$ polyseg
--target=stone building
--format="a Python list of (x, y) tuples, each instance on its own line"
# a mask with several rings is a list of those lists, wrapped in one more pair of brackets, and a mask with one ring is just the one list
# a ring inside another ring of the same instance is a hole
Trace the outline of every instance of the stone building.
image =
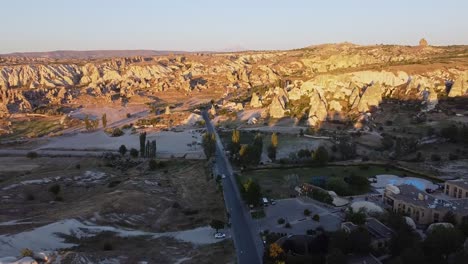
[[(457, 187), (457, 199), (450, 199), (452, 198), (443, 199), (427, 193), (418, 189), (412, 185), (402, 185), (397, 187), (390, 184), (385, 190), (383, 198), (385, 204), (391, 208), (395, 212), (404, 213), (413, 219), (416, 224), (421, 225), (428, 225), (434, 223), (441, 222), (446, 214), (450, 211), (455, 215), (457, 222), (460, 222), (463, 217), (468, 217), (468, 198), (458, 199), (458, 193), (459, 187)], [(449, 188), (448, 194), (454, 194), (455, 192), (455, 186), (452, 181), (448, 181), (445, 186)]]

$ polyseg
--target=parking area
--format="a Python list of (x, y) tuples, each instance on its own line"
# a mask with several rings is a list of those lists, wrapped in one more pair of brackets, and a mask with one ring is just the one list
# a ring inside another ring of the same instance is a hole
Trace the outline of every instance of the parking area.
[[(275, 205), (270, 205), (264, 208), (265, 213), (265, 217), (260, 219), (256, 219), (255, 222), (259, 231), (268, 230), (271, 232), (275, 232), (293, 234), (305, 234), (307, 230), (314, 229), (321, 227), (328, 231), (335, 231), (339, 229), (342, 221), (340, 217), (340, 209), (334, 208), (329, 208), (321, 205), (306, 197), (302, 198), (294, 198), (278, 200)], [(310, 215), (305, 217), (304, 213), (305, 208), (310, 211)], [(280, 225), (277, 220), (281, 218), (286, 222)], [(319, 215), (319, 220), (317, 221), (313, 219), (314, 215)], [(285, 227), (285, 223), (289, 223), (291, 227)]]

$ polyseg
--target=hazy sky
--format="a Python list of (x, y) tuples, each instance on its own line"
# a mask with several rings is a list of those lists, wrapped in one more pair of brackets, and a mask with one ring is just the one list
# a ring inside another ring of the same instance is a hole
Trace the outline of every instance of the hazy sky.
[(250, 49), (284, 49), (297, 48), (315, 44), (347, 41), (360, 44), (397, 43), (415, 45), (421, 37), (425, 37), (430, 43), (436, 45), (459, 44), (468, 44), (468, 1), (462, 0), (308, 0), (163, 0), (0, 0), (0, 53), (27, 51), (113, 49), (143, 49), (166, 50), (221, 50), (238, 46)]

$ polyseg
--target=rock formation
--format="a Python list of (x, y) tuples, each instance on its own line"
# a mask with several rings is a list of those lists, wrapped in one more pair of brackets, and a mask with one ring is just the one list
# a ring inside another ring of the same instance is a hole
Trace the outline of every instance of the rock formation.
[[(402, 46), (361, 46), (346, 43), (342, 44), (314, 46), (296, 50), (213, 54), (191, 54), (162, 56), (87, 60), (56, 60), (17, 58), (1, 58), (0, 63), (0, 116), (21, 112), (30, 112), (38, 106), (68, 105), (79, 105), (91, 98), (96, 102), (111, 103), (116, 101), (124, 103), (135, 98), (150, 100), (167, 91), (173, 91), (191, 98), (198, 94), (219, 96), (219, 90), (230, 87), (226, 95), (239, 94), (255, 87), (263, 88), (255, 91), (267, 91), (252, 94), (249, 105), (253, 108), (266, 108), (261, 117), (268, 115), (274, 118), (281, 118), (288, 114), (289, 106), (303, 97), (309, 97), (308, 122), (313, 125), (327, 119), (345, 119), (349, 116), (358, 116), (379, 105), (383, 98), (392, 98), (402, 100), (418, 100), (426, 102), (429, 110), (434, 108), (438, 101), (437, 94), (448, 93), (448, 97), (466, 96), (468, 88), (468, 70), (466, 64), (467, 50), (464, 46), (426, 48)], [(279, 80), (288, 84), (287, 90), (275, 86)], [(448, 61), (442, 65), (432, 63), (442, 56)], [(230, 109), (241, 111), (244, 105), (235, 103)], [(450, 88), (444, 84), (453, 82)], [(422, 46), (428, 42), (421, 41)]]
[(253, 93), (252, 96), (250, 103), (250, 106), (254, 108), (258, 108), (263, 106), (261, 100), (258, 95), (257, 93)]

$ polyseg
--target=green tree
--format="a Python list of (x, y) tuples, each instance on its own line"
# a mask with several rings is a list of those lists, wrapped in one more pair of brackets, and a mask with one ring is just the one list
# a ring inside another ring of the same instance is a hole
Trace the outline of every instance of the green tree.
[(273, 161), (277, 160), (276, 159), (277, 152), (277, 148), (276, 147), (275, 148), (272, 144), (268, 146), (267, 151), (268, 157)]
[(251, 204), (257, 207), (260, 203), (261, 197), (261, 189), (258, 183), (249, 178), (243, 185), (244, 195), (246, 201), (249, 205)]
[(448, 228), (440, 226), (434, 229), (426, 238), (423, 243), (423, 247), (425, 256), (427, 257), (427, 261), (431, 263), (447, 263), (447, 261), (449, 254), (453, 253), (460, 249), (464, 241), (463, 235), (458, 229), (454, 228)]
[(61, 188), (59, 184), (54, 184), (50, 186), (48, 190), (50, 191), (48, 192), (50, 192), (56, 196), (60, 193)]
[(202, 144), (204, 151), (205, 154), (208, 160), (210, 158), (215, 155), (216, 149), (216, 141), (215, 134), (206, 132), (208, 133), (206, 133), (204, 134), (202, 140)]
[(361, 227), (359, 227), (351, 232), (349, 236), (350, 243), (352, 246), (352, 252), (358, 254), (364, 254), (362, 255), (369, 253), (370, 249), (370, 247), (371, 237), (369, 233), (365, 228)]
[(336, 193), (341, 196), (345, 196), (350, 194), (348, 184), (340, 177), (334, 177), (330, 179), (329, 179), (327, 183), (327, 189), (334, 191)]
[(152, 171), (156, 170), (158, 166), (158, 164), (156, 160), (155, 159), (151, 159), (149, 162), (149, 169)]
[(347, 222), (348, 221), (349, 221), (357, 225), (364, 225), (366, 220), (366, 214), (364, 210), (362, 208), (356, 212), (351, 208), (353, 207), (349, 207), (348, 212), (347, 210), (345, 218)]
[(121, 145), (119, 148), (119, 150), (118, 150), (121, 155), (124, 156), (126, 154), (127, 150), (126, 146), (125, 145)]
[(215, 219), (213, 219), (210, 223), (210, 227), (211, 227), (216, 230), (217, 233), (219, 231), (217, 230), (224, 228), (224, 224), (225, 225), (223, 221)]
[(463, 233), (466, 236), (464, 237), (468, 237), (468, 216), (463, 216), (465, 217), (462, 217), (461, 221), (458, 227)]
[(330, 247), (333, 248), (338, 249), (345, 254), (347, 254), (351, 253), (352, 247), (351, 243), (349, 239), (349, 233), (343, 230), (338, 230), (340, 231), (333, 232), (330, 238)]
[(143, 157), (145, 156), (146, 142), (146, 132), (142, 132), (144, 133), (140, 133), (139, 137), (140, 143), (140, 156)]
[(321, 166), (325, 166), (327, 164), (329, 157), (328, 152), (325, 147), (321, 146), (315, 151), (314, 156), (314, 160), (317, 164)]
[(381, 140), (382, 149), (385, 150), (389, 150), (393, 147), (394, 143), (393, 137), (387, 134), (384, 134)]
[(34, 159), (38, 157), (38, 153), (34, 151), (31, 151), (27, 153), (26, 156), (27, 158)]
[(452, 223), (453, 225), (457, 225), (456, 217), (454, 213), (451, 211), (449, 211), (443, 216), (442, 221), (443, 222)]
[(131, 148), (129, 154), (130, 152), (130, 156), (133, 158), (137, 158), (138, 157), (138, 153), (139, 153), (137, 149), (133, 148)]
[(259, 164), (260, 160), (261, 162), (261, 157), (263, 150), (263, 139), (262, 135), (258, 133), (255, 137), (252, 146), (252, 162), (254, 165)]
[(102, 116), (101, 120), (102, 122), (103, 127), (106, 128), (107, 126), (107, 116), (105, 112)]
[(326, 261), (326, 263), (333, 264), (344, 264), (348, 263), (346, 255), (339, 249), (333, 247), (327, 256)]
[(441, 136), (448, 139), (453, 142), (456, 142), (458, 138), (458, 130), (457, 126), (453, 125), (452, 125), (445, 127), (440, 130), (440, 132)]

